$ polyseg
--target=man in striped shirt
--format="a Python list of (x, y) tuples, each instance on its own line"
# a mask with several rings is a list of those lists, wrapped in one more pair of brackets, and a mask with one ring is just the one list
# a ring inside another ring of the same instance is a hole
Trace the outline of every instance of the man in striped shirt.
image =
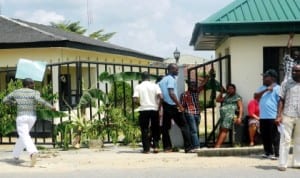
[(34, 124), (36, 120), (36, 107), (38, 103), (49, 108), (55, 111), (55, 107), (50, 104), (40, 97), (40, 92), (35, 90), (34, 89), (34, 82), (31, 78), (27, 78), (23, 80), (23, 88), (16, 90), (9, 94), (3, 99), (3, 103), (10, 104), (16, 104), (17, 108), (17, 117), (16, 121), (17, 131), (19, 137), (16, 142), (13, 152), (14, 160), (18, 160), (20, 155), (24, 148), (26, 148), (26, 150), (30, 155), (32, 168), (35, 165), (38, 151), (31, 138), (29, 133)]
[(286, 81), (292, 79), (292, 69), (295, 64), (300, 64), (300, 51), (296, 50), (294, 52), (293, 50), (292, 56), (288, 55), (287, 54), (284, 58), (284, 80), (282, 81)]
[(204, 88), (204, 84), (206, 83), (207, 79), (205, 79), (198, 88), (196, 81), (189, 81), (188, 84), (188, 90), (184, 92), (181, 96), (180, 100), (182, 105), (184, 108), (184, 115), (189, 127), (192, 144), (193, 149), (195, 150), (200, 149), (199, 132), (199, 126), (201, 117), (200, 116), (200, 106), (199, 97), (200, 93)]

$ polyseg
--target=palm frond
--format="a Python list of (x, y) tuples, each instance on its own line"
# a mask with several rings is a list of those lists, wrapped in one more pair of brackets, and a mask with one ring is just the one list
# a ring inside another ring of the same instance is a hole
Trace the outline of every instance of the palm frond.
[(89, 89), (85, 91), (80, 99), (79, 104), (79, 106), (85, 106), (89, 104), (92, 104), (92, 106), (95, 106), (96, 102), (95, 98), (96, 99), (97, 99), (101, 101), (105, 104), (109, 103), (108, 102), (108, 98), (107, 95), (103, 91), (99, 89), (93, 88), (94, 89)]

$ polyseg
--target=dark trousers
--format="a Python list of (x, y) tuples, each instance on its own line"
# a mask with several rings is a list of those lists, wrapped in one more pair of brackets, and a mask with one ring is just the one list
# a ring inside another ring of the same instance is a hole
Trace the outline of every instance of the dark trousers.
[(276, 157), (280, 156), (279, 155), (279, 148), (280, 138), (280, 134), (277, 129), (277, 127), (275, 123), (275, 119), (265, 119), (261, 118), (260, 121), (260, 128), (261, 136), (265, 153), (267, 155), (271, 155), (275, 154)]
[[(150, 150), (151, 142), (150, 144), (151, 140), (150, 135), (152, 136), (153, 140), (153, 146), (154, 148), (158, 148), (159, 137), (160, 133), (159, 128), (159, 124), (158, 111), (153, 110), (149, 110), (147, 111), (140, 111), (139, 114), (139, 123), (141, 131), (142, 143), (143, 147), (143, 151), (147, 152)], [(151, 134), (150, 133), (150, 121), (151, 123)]]
[(174, 121), (178, 126), (181, 130), (184, 142), (185, 151), (189, 151), (191, 148), (192, 147), (191, 142), (191, 137), (190, 137), (188, 125), (184, 117), (184, 113), (183, 112), (179, 112), (176, 106), (174, 105), (170, 105), (164, 102), (163, 105), (163, 119), (162, 138), (164, 151), (172, 148), (172, 145), (169, 133), (169, 131), (171, 127), (171, 119), (175, 120)]

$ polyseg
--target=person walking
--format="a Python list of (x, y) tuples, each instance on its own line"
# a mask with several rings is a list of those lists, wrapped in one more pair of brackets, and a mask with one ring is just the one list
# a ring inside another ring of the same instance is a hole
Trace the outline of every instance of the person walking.
[(259, 105), (260, 111), (260, 128), (261, 136), (265, 153), (261, 156), (264, 158), (268, 158), (274, 160), (278, 159), (279, 155), (279, 147), (280, 135), (278, 131), (276, 126), (275, 121), (277, 114), (277, 109), (279, 101), (279, 96), (280, 86), (276, 82), (277, 76), (277, 72), (272, 69), (268, 69), (263, 75), (263, 86), (259, 87), (256, 93), (255, 92), (255, 97), (260, 99)]
[(200, 111), (200, 106), (199, 97), (200, 93), (204, 88), (205, 83), (206, 83), (208, 78), (205, 78), (203, 82), (200, 83), (202, 84), (198, 87), (196, 81), (187, 81), (188, 85), (188, 90), (183, 93), (180, 98), (181, 103), (184, 108), (184, 115), (189, 127), (191, 140), (192, 142), (192, 146), (194, 150), (200, 149), (199, 130), (200, 118), (201, 120)]
[(26, 148), (26, 151), (30, 154), (31, 162), (31, 168), (36, 164), (36, 160), (38, 155), (38, 151), (30, 136), (29, 132), (35, 123), (36, 119), (36, 107), (38, 103), (49, 108), (55, 111), (55, 107), (50, 104), (40, 97), (40, 92), (34, 89), (34, 82), (31, 78), (27, 78), (22, 81), (23, 87), (14, 91), (9, 94), (3, 99), (3, 103), (10, 104), (16, 104), (17, 108), (17, 114), (16, 123), (18, 138), (15, 144), (13, 151), (13, 156), (16, 161), (19, 160), (19, 157), (24, 148)]
[(177, 88), (177, 84), (178, 66), (174, 63), (172, 63), (167, 66), (168, 71), (168, 75), (164, 76), (162, 80), (158, 83), (162, 91), (163, 99), (163, 127), (162, 132), (163, 148), (165, 152), (171, 152), (172, 150), (172, 145), (169, 133), (169, 131), (171, 127), (171, 120), (173, 119), (174, 121), (179, 127), (183, 136), (185, 153), (188, 153), (193, 152), (192, 149), (191, 140), (188, 126), (183, 114), (184, 110), (184, 108), (181, 104), (179, 100)]
[[(142, 76), (142, 82), (138, 85), (135, 87), (133, 97), (135, 103), (139, 103), (140, 104), (139, 111), (139, 123), (141, 131), (143, 149), (142, 153), (149, 153), (150, 151), (151, 140), (150, 136), (150, 134), (153, 139), (153, 151), (154, 153), (158, 153), (160, 135), (159, 120), (159, 115), (158, 110), (160, 105), (161, 97), (161, 92), (160, 87), (156, 84), (151, 82), (150, 80), (150, 76), (148, 72), (143, 72), (141, 76)], [(151, 128), (151, 135), (150, 133), (150, 129)], [(150, 123), (151, 123), (151, 127), (150, 127)]]
[(278, 107), (278, 113), (275, 122), (279, 128), (281, 132), (280, 138), (279, 159), (279, 165), (278, 169), (281, 171), (285, 171), (288, 165), (288, 161), (289, 149), (292, 138), (292, 131), (293, 133), (293, 137), (294, 143), (293, 150), (292, 167), (300, 167), (300, 64), (295, 64), (292, 69), (292, 78), (282, 82), (281, 86), (280, 95), (280, 99)]

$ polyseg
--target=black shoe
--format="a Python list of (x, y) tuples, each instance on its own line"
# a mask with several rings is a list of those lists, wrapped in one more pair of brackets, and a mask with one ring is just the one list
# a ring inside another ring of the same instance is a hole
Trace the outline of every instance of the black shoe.
[(149, 151), (143, 150), (140, 152), (144, 154), (149, 154), (151, 152), (148, 150)]

